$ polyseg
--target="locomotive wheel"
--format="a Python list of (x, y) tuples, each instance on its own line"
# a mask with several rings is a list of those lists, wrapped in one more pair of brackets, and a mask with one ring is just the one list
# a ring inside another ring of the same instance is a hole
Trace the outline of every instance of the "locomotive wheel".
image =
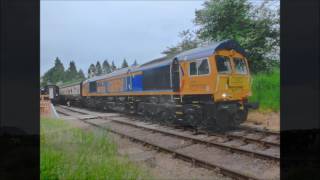
[(206, 119), (206, 120), (201, 122), (199, 126), (200, 128), (206, 131), (208, 131), (215, 130), (216, 124), (216, 120), (213, 118), (208, 118), (210, 119)]
[(150, 121), (150, 115), (148, 111), (147, 110), (143, 110), (143, 121), (147, 122)]
[(236, 125), (240, 125), (242, 123), (247, 120), (248, 114), (248, 109), (246, 108), (242, 110), (240, 110), (236, 113), (235, 118)]
[(174, 119), (169, 113), (168, 111), (162, 111), (160, 116), (161, 118), (161, 122), (164, 124), (169, 125), (173, 123)]
[(159, 124), (163, 124), (164, 119), (163, 119), (162, 115), (163, 111), (159, 111), (161, 112), (157, 112), (154, 118), (154, 122)]
[(200, 125), (201, 120), (200, 117), (201, 119), (200, 113), (197, 113), (197, 111), (192, 109), (188, 109), (190, 110), (185, 111), (185, 116), (184, 116), (187, 123), (189, 125), (194, 128), (198, 127), (199, 123)]
[(217, 118), (215, 120), (215, 126), (214, 128), (219, 131), (224, 131), (232, 128), (233, 126), (234, 128), (235, 123), (234, 119), (234, 115), (230, 114), (229, 112), (224, 110), (220, 110), (217, 115)]

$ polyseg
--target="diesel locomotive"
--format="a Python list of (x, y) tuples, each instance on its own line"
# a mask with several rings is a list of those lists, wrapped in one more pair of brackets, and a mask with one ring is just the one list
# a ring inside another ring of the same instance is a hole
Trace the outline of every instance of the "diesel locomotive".
[(216, 42), (204, 47), (195, 48), (181, 53), (169, 58), (167, 57), (156, 59), (138, 66), (119, 69), (109, 74), (94, 77), (81, 82), (59, 86), (59, 102), (65, 104), (109, 111), (114, 111), (126, 113), (137, 114), (147, 117), (148, 120), (166, 124), (177, 124), (189, 126), (198, 129), (213, 129), (218, 130), (235, 127), (247, 119), (248, 111), (251, 108), (257, 108), (257, 103), (248, 103), (248, 98), (251, 94), (251, 78), (245, 52), (243, 48), (236, 42), (232, 40), (223, 40), (225, 41)]

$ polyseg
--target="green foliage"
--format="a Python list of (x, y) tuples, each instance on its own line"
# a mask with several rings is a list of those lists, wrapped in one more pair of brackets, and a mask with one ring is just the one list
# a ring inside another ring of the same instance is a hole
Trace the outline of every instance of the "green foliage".
[(103, 131), (84, 131), (80, 129), (73, 128), (67, 123), (61, 120), (41, 119), (40, 151), (40, 179), (119, 179), (150, 179), (150, 176), (146, 172), (141, 170), (138, 166), (130, 162), (125, 158), (119, 157), (117, 154), (117, 147), (109, 138), (107, 133)]
[(64, 67), (62, 63), (58, 57), (57, 57), (55, 61), (55, 66), (47, 71), (42, 78), (43, 80), (41, 86), (44, 86), (50, 84), (56, 84), (68, 82), (73, 81), (80, 81), (85, 79), (84, 74), (82, 70), (77, 71), (76, 65), (74, 61), (71, 61), (69, 65), (69, 68), (65, 71)]
[(88, 70), (88, 78), (90, 78), (94, 76), (95, 76), (96, 72), (96, 68), (94, 64), (91, 64)]
[(102, 69), (101, 65), (99, 61), (98, 60), (95, 67), (96, 69), (96, 74), (94, 75), (99, 75), (97, 76), (102, 75)]
[[(203, 4), (204, 8), (196, 11), (195, 23), (201, 27), (197, 33), (200, 39), (208, 41), (218, 41), (228, 39), (236, 40), (247, 52), (250, 67), (252, 72), (267, 71), (273, 69), (270, 54), (276, 50), (274, 49), (279, 49), (279, 11), (273, 11), (267, 7), (267, 0), (259, 7), (254, 7), (246, 0), (210, 0)], [(277, 54), (275, 58), (278, 58)]]
[(175, 46), (167, 47), (168, 48), (161, 53), (164, 54), (169, 57), (173, 56), (183, 51), (190, 50), (188, 49), (196, 48), (198, 44), (196, 35), (192, 32), (189, 30), (185, 30), (179, 33), (179, 37), (181, 38), (181, 42), (180, 42), (176, 45)]
[(74, 79), (78, 78), (78, 74), (75, 63), (74, 61), (71, 61), (69, 65), (69, 67), (65, 73), (65, 80), (70, 81), (70, 80), (74, 80)]
[(137, 66), (138, 64), (136, 59), (135, 59), (133, 64), (131, 65), (133, 66)]
[(55, 60), (55, 65), (44, 74), (43, 78), (43, 82), (42, 86), (44, 86), (48, 84), (55, 84), (60, 81), (64, 81), (65, 77), (64, 71), (64, 67), (61, 61), (57, 56)]
[(280, 70), (277, 68), (270, 72), (260, 73), (256, 74), (252, 76), (253, 81), (252, 84), (252, 95), (249, 99), (249, 101), (255, 102), (259, 102), (260, 104), (260, 110), (263, 111), (273, 111), (278, 112), (280, 109)]
[(76, 79), (84, 80), (85, 79), (85, 75), (83, 71), (82, 70), (81, 68), (78, 73), (78, 78)]
[(108, 61), (109, 60), (106, 60), (103, 62), (102, 69), (103, 74), (106, 74), (111, 73), (111, 67)]
[(121, 68), (125, 68), (128, 67), (128, 64), (125, 58), (124, 59), (122, 63)]

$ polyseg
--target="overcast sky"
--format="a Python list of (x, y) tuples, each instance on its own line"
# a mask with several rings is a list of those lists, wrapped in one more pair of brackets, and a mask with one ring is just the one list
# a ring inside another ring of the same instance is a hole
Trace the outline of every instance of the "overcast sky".
[[(179, 41), (178, 33), (182, 31), (188, 29), (194, 30), (196, 28), (193, 22), (196, 9), (201, 9), (204, 0), (173, 1), (165, 0), (151, 0), (147, 1), (127, 0), (118, 1), (98, 0), (93, 1), (85, 0), (41, 0), (40, 15), (41, 76), (49, 69), (53, 67), (55, 58), (59, 57), (67, 69), (71, 60), (75, 61), (78, 69), (80, 68), (86, 73), (89, 66), (92, 63), (96, 64), (98, 60), (102, 63), (106, 59), (115, 62), (116, 66), (120, 66), (125, 57), (130, 65), (136, 59), (140, 64), (162, 56), (161, 52), (169, 46), (176, 45)], [(249, 0), (256, 5), (260, 4), (263, 0)]]
[(88, 68), (91, 63), (96, 63), (98, 59), (100, 62), (106, 59), (110, 62), (114, 60), (116, 65), (120, 66), (125, 57), (130, 65), (136, 58), (139, 64), (162, 56), (161, 53), (168, 46), (175, 45), (179, 40), (178, 34), (183, 30), (195, 28), (193, 22), (195, 9), (200, 9), (203, 1), (144, 1), (63, 1), (41, 0), (41, 6), (41, 75), (53, 66), (54, 60), (57, 56), (61, 59), (66, 69), (71, 60), (76, 62), (77, 68), (81, 68), (86, 74)]

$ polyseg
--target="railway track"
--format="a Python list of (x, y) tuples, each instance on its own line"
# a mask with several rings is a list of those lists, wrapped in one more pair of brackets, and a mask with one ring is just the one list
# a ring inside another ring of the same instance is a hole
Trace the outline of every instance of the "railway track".
[[(217, 146), (221, 148), (225, 148), (231, 151), (233, 151), (248, 154), (257, 157), (278, 161), (280, 160), (279, 147), (280, 149), (279, 135), (273, 132), (267, 131), (256, 130), (256, 129), (245, 128), (245, 130), (240, 130), (223, 133), (207, 133), (208, 139), (198, 138), (194, 135), (192, 131), (184, 129), (182, 130), (189, 134), (182, 134), (175, 131), (181, 131), (181, 129), (175, 128), (168, 130), (169, 127), (165, 126), (158, 125), (155, 127), (147, 126), (151, 124), (145, 123), (138, 123), (134, 121), (127, 121), (116, 119), (112, 117), (108, 117), (108, 119), (112, 119), (115, 122), (136, 127), (141, 128), (152, 131), (163, 133), (169, 135), (191, 140), (195, 142), (204, 144), (209, 145)], [(262, 151), (255, 151), (229, 145), (225, 143), (233, 140), (239, 140), (243, 142), (242, 146), (251, 143), (255, 143), (261, 146)], [(85, 110), (81, 109), (62, 106), (62, 107), (71, 111), (85, 115), (93, 114), (92, 112)], [(263, 151), (270, 148), (275, 148), (277, 153), (273, 154), (268, 153)], [(216, 142), (211, 140), (214, 138), (222, 138), (222, 142)], [(99, 114), (95, 114), (100, 118), (104, 118), (103, 116), (99, 116)], [(129, 118), (132, 119), (137, 120), (134, 116)]]
[[(191, 161), (192, 164), (202, 166), (211, 169), (219, 169), (221, 173), (237, 179), (261, 179), (258, 174), (239, 171), (237, 168), (229, 168), (217, 163), (213, 163), (205, 158), (200, 158), (194, 155), (183, 152), (181, 149), (186, 149), (189, 147), (197, 145), (201, 145), (202, 149), (205, 148), (219, 149), (232, 154), (241, 154), (241, 156), (247, 156), (243, 159), (259, 159), (265, 163), (267, 161), (272, 163), (270, 164), (278, 164), (279, 158), (279, 143), (263, 140), (264, 138), (257, 139), (246, 135), (242, 135), (235, 133), (216, 134), (202, 135), (204, 134), (197, 135), (193, 135), (191, 131), (185, 130), (179, 130), (175, 128), (170, 128), (163, 126), (136, 121), (117, 115), (105, 117), (103, 114), (82, 109), (62, 106), (59, 106), (57, 110), (61, 115), (80, 117), (79, 119), (86, 123), (101, 129), (107, 130), (141, 143), (150, 145), (154, 147), (171, 153), (176, 157)], [(159, 136), (159, 139), (166, 138), (169, 140), (179, 142), (182, 140), (188, 143), (173, 148), (166, 145), (145, 139), (146, 135), (153, 136)], [(106, 127), (90, 121), (92, 119), (106, 119), (111, 127)], [(259, 150), (252, 148), (244, 148), (252, 146), (252, 143), (259, 144)], [(143, 136), (134, 136), (138, 132), (144, 134)], [(124, 129), (124, 125), (126, 129), (131, 129), (131, 131), (127, 133)], [(268, 151), (265, 149), (273, 149), (273, 151)], [(246, 130), (248, 134), (250, 130)]]

